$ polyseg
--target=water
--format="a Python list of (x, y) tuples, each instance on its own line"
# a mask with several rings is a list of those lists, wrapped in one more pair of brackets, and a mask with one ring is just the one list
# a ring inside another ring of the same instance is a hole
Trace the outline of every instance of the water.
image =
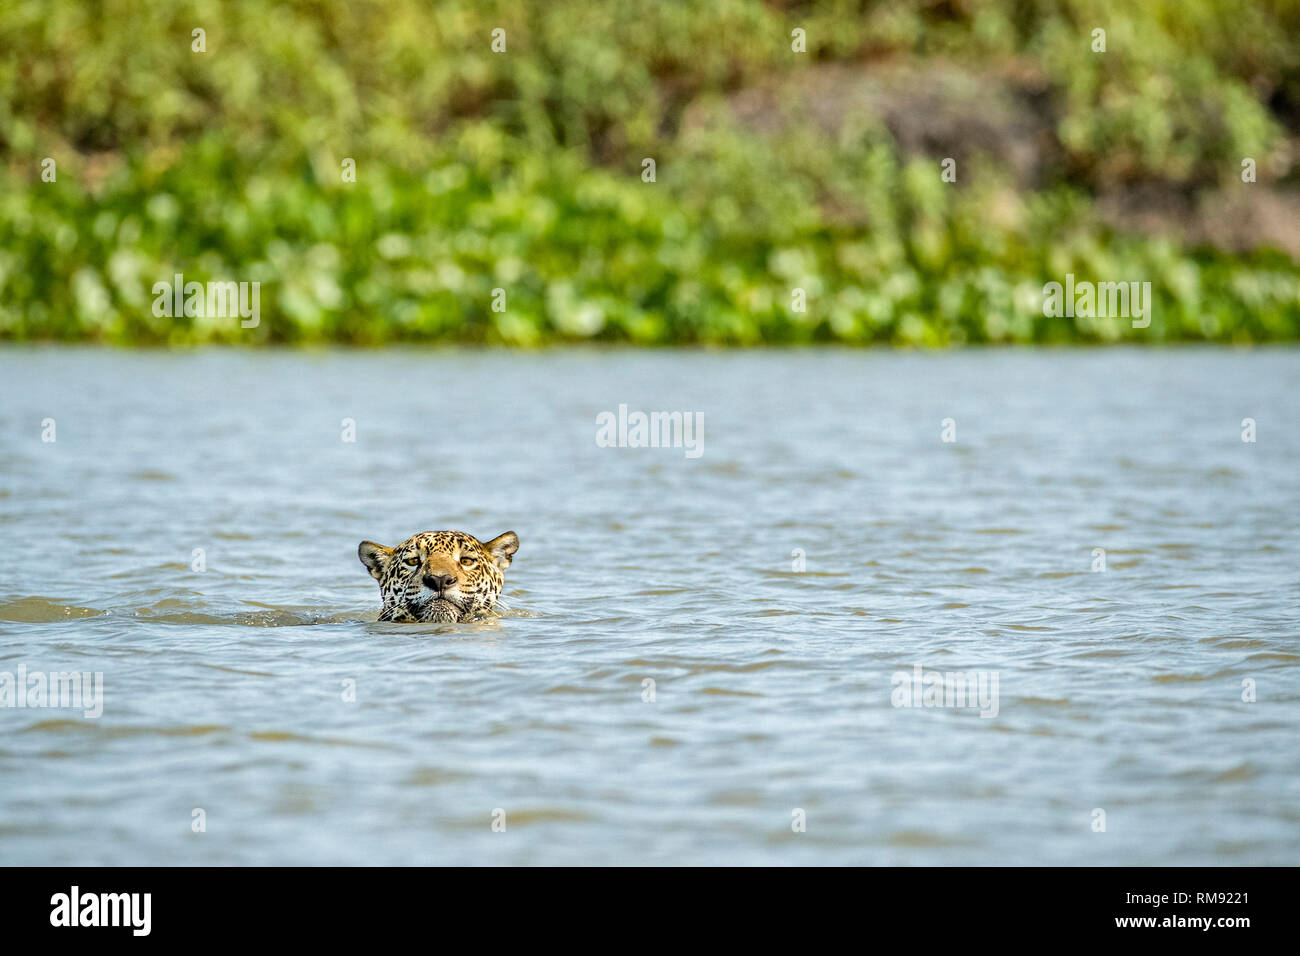
[[(855, 352), (144, 352), (10, 348), (0, 351), (3, 544), (0, 563), (0, 670), (103, 672), (103, 716), (68, 708), (0, 707), (0, 861), (11, 864), (869, 863), (1296, 864), (1300, 843), (1300, 645), (1297, 639), (1300, 360), (1294, 350)], [(522, 538), (504, 593), (511, 611), (494, 625), (378, 625), (378, 590), (356, 558), (356, 544), (442, 528)], [(597, 447), (596, 416), (619, 407), (702, 414), (703, 451)], [(996, 717), (965, 707), (891, 707), (894, 674), (916, 668), (998, 677)], [(1241, 441), (1246, 417), (1257, 421), (1258, 441)]]

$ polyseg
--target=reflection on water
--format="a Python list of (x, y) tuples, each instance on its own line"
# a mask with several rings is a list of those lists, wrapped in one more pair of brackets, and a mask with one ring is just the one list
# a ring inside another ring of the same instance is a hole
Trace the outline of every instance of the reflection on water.
[[(103, 673), (103, 716), (52, 706), (0, 706), (0, 859), (7, 863), (1124, 863), (1294, 863), (1300, 846), (1300, 642), (1297, 638), (1300, 362), (1288, 351), (972, 351), (941, 355), (843, 352), (136, 352), (12, 348), (0, 353), (3, 555), (0, 565), (0, 699), (6, 674)], [(469, 625), (380, 625), (378, 590), (354, 554), (362, 538), (393, 544), (418, 530), (520, 533), (501, 620)], [(597, 444), (597, 418), (620, 407), (702, 415), (703, 453)], [(946, 700), (964, 675), (997, 676), (996, 716)], [(1257, 441), (1241, 441), (1244, 418), (1256, 421)], [(931, 673), (941, 706), (924, 703)]]

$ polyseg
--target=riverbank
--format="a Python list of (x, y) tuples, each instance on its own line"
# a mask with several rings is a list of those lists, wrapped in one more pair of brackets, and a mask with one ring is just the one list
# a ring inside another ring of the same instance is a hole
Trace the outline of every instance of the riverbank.
[[(523, 346), (584, 341), (671, 344), (847, 343), (948, 347), (973, 343), (1260, 342), (1300, 339), (1300, 55), (1286, 38), (1300, 34), (1300, 13), (1284, 3), (1157, 3), (1105, 16), (1088, 3), (1063, 3), (1043, 12), (1016, 4), (766, 5), (753, 0), (692, 5), (505, 2), (464, 8), (402, 0), (383, 8), (229, 5), (218, 22), (200, 8), (125, 3), (122, 16), (102, 21), (75, 2), (8, 4), (0, 14), (6, 95), (0, 161), (0, 337), (128, 344), (465, 342)], [(1151, 283), (1149, 325), (1048, 314), (1043, 288), (1069, 274), (1089, 283)], [(198, 285), (258, 284), (259, 320), (195, 307), (158, 315), (154, 287), (179, 275)]]

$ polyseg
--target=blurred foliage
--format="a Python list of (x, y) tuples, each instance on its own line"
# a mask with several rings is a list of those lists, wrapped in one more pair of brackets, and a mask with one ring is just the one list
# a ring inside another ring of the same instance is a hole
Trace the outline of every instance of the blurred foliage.
[[(1095, 207), (1105, 191), (1153, 185), (1176, 193), (1241, 188), (1241, 157), (1256, 157), (1263, 179), (1294, 180), (1290, 156), (1300, 104), (1300, 3), (1289, 0), (932, 0), (856, 2), (500, 0), (351, 2), (7, 0), (0, 16), (0, 338), (87, 339), (118, 343), (463, 341), (533, 345), (581, 339), (643, 343), (886, 342), (905, 344), (1159, 340), (1269, 341), (1300, 338), (1300, 267), (1282, 250), (1231, 251), (1106, 228)], [(1045, 122), (1031, 184), (993, 150), (960, 154), (958, 185), (941, 182), (938, 155), (906, 150), (879, 112), (848, 102), (843, 123), (828, 125), (806, 93), (829, 68), (869, 77), (881, 64), (906, 65), (922, 86), (932, 63), (993, 76)], [(1042, 316), (1041, 286), (1068, 273), (1097, 280), (1151, 280), (1156, 299), (1151, 325)], [(189, 281), (261, 281), (261, 325), (243, 330), (237, 320), (153, 316), (151, 287), (179, 272)], [(775, 91), (751, 116), (738, 105), (751, 90)], [(1107, 30), (1107, 53), (1092, 52), (1091, 30)], [(656, 159), (657, 182), (642, 182), (642, 158)], [(791, 52), (793, 29), (806, 30), (807, 53)], [(41, 181), (43, 158), (57, 161), (57, 181)], [(807, 312), (792, 311), (792, 289), (806, 290)], [(206, 30), (206, 52), (192, 51), (193, 29)], [(490, 50), (496, 28), (505, 29), (506, 53)], [(506, 311), (492, 311), (493, 289), (505, 289)], [(343, 182), (342, 161), (355, 160), (356, 182)]]

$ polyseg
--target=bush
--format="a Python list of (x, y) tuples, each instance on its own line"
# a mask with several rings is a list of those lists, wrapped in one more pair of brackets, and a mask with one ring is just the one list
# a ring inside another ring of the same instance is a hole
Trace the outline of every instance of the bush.
[[(0, 9), (0, 155), (0, 337), (82, 339), (121, 343), (458, 341), (529, 346), (576, 339), (641, 343), (875, 342), (940, 346), (982, 342), (1273, 341), (1300, 335), (1300, 269), (1282, 250), (1242, 252), (1117, 230), (1098, 215), (1098, 197), (1151, 186), (1178, 195), (1238, 188), (1241, 157), (1256, 157), (1263, 177), (1289, 178), (1286, 120), (1300, 115), (1300, 7), (1282, 0), (1229, 3), (960, 2), (763, 4), (753, 0), (592, 4), (581, 2), (138, 3), (12, 2)], [(1042, 287), (1070, 272), (1100, 280), (1151, 280), (1155, 299), (1152, 326), (1043, 316)], [(249, 330), (235, 320), (154, 316), (152, 286), (181, 272), (187, 281), (262, 282), (262, 324)], [(904, 100), (891, 121), (883, 69), (908, 69), (905, 90), (951, 75), (939, 99), (958, 115), (928, 126)], [(1028, 164), (1018, 169), (980, 138), (1023, 116), (1031, 125), (1009, 131)], [(961, 169), (956, 185), (942, 181), (932, 138), (948, 135)], [(1092, 29), (1107, 29), (1107, 53), (1092, 52)], [(793, 29), (806, 30), (807, 54), (791, 52)], [(506, 53), (491, 52), (492, 30), (505, 29)], [(643, 159), (655, 159), (655, 182), (642, 181)], [(55, 160), (56, 181), (41, 180), (45, 157)], [(194, 29), (205, 29), (205, 53), (192, 50)], [(355, 161), (355, 182), (343, 181), (344, 160)]]

